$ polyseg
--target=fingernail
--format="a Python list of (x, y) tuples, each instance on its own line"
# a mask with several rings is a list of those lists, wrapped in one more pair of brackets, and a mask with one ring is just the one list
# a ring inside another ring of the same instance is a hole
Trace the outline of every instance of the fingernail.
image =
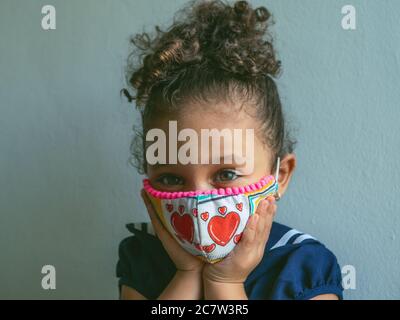
[(267, 209), (267, 205), (264, 200), (261, 200), (258, 205), (256, 211), (254, 213), (259, 211), (261, 212), (266, 210)]
[(272, 196), (268, 196), (267, 199), (270, 204), (273, 204), (275, 202), (275, 198)]

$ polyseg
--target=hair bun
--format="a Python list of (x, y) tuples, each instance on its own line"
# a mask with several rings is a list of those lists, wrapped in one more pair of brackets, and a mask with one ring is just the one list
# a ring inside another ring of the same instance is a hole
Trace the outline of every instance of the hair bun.
[(129, 99), (136, 99), (137, 105), (144, 106), (153, 88), (155, 88), (165, 80), (177, 78), (179, 74), (185, 74), (188, 68), (199, 69), (208, 72), (222, 73), (233, 78), (252, 79), (269, 76), (276, 77), (280, 71), (280, 62), (276, 57), (272, 38), (267, 21), (271, 16), (270, 12), (263, 6), (253, 9), (249, 1), (236, 1), (233, 5), (220, 0), (193, 0), (176, 13), (172, 25), (164, 32), (157, 25), (154, 37), (144, 33), (132, 37), (131, 41), (136, 47), (135, 55), (140, 57), (139, 66), (128, 60), (128, 71), (127, 75), (130, 85), (137, 90), (137, 95)]
[(257, 20), (261, 22), (267, 21), (271, 16), (270, 12), (264, 7), (260, 7), (256, 9), (255, 8), (255, 12)]
[(243, 14), (243, 13), (248, 11), (249, 7), (249, 5), (247, 1), (237, 1), (234, 5), (234, 9), (235, 13), (239, 15)]

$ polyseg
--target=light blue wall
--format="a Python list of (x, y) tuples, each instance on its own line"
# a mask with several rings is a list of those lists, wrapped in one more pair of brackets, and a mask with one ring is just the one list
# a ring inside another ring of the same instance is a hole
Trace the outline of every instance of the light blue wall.
[[(148, 220), (138, 195), (141, 177), (127, 164), (132, 125), (136, 116), (131, 105), (119, 98), (119, 90), (123, 85), (123, 68), (128, 49), (128, 36), (145, 28), (148, 32), (154, 23), (168, 24), (172, 15), (185, 1), (140, 0), (30, 1), (2, 0), (0, 4), (0, 292), (0, 298), (117, 298), (117, 281), (114, 274), (118, 242), (129, 233), (123, 228), (126, 222)], [(280, 93), (293, 127), (298, 129), (297, 168), (290, 186), (278, 209), (277, 220), (318, 237), (336, 254), (341, 265), (355, 265), (357, 290), (346, 290), (345, 298), (400, 298), (399, 254), (400, 250), (400, 175), (399, 171), (400, 143), (399, 123), (400, 115), (400, 37), (398, 21), (400, 1), (353, 0), (349, 1), (291, 0), (252, 1), (255, 6), (266, 3), (275, 16), (276, 45), (285, 70), (279, 82)], [(344, 31), (341, 27), (341, 6), (351, 3), (357, 8), (357, 31)], [(52, 3), (57, 9), (57, 30), (44, 32), (41, 27), (41, 6)], [(53, 264), (57, 271), (57, 289), (52, 291), (41, 290), (41, 266)]]

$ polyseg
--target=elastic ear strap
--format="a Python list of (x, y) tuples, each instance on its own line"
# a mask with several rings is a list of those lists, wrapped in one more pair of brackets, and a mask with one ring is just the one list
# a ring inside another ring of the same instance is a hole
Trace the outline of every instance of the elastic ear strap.
[[(280, 157), (278, 157), (277, 160), (277, 164), (275, 176), (275, 180), (278, 185), (278, 189), (279, 187), (278, 180), (279, 176), (280, 162)], [(277, 191), (275, 194), (275, 200), (278, 201), (280, 200), (280, 193)]]
[(275, 180), (278, 181), (279, 174), (280, 162), (280, 157), (278, 157), (277, 160), (276, 172), (275, 176)]

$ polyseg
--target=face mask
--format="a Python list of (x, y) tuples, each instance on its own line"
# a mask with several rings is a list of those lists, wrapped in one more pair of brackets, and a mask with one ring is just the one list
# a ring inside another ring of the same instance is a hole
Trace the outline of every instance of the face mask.
[(186, 251), (209, 263), (215, 263), (226, 257), (235, 247), (239, 242), (249, 217), (255, 212), (260, 201), (271, 195), (279, 201), (278, 185), (279, 161), (278, 157), (276, 174), (262, 178), (256, 183), (241, 187), (208, 190), (204, 191), (165, 192), (154, 189), (147, 178), (143, 180), (144, 188), (150, 199), (154, 208), (165, 228)]

